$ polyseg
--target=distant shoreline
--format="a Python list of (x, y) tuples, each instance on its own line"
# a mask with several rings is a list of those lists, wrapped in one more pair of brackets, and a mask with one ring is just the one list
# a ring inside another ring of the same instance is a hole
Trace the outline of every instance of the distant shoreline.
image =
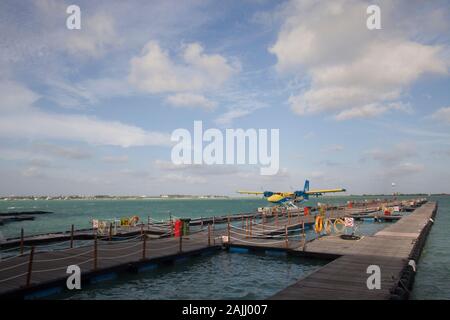
[[(0, 197), (0, 201), (40, 201), (83, 200), (87, 201), (98, 200), (221, 200), (244, 199), (258, 199), (261, 197), (235, 196), (205, 195), (180, 195), (146, 196), (109, 196), (105, 195), (97, 196), (75, 196), (4, 196)], [(326, 196), (329, 197), (337, 198), (344, 197), (381, 197), (404, 196), (450, 196), (448, 193), (439, 193), (433, 194), (419, 193), (417, 194), (398, 194), (394, 195), (390, 194), (363, 194), (359, 195), (355, 194), (347, 195), (340, 195)]]

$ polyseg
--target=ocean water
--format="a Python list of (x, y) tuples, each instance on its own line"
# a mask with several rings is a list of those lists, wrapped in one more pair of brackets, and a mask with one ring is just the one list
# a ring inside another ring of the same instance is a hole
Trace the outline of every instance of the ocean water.
[[(143, 274), (121, 277), (115, 281), (97, 285), (73, 296), (62, 296), (59, 298), (87, 299), (96, 298), (118, 299), (131, 297), (133, 299), (177, 299), (185, 297), (196, 299), (203, 299), (202, 292), (211, 292), (215, 294), (205, 296), (213, 299), (232, 298), (258, 299), (268, 297), (321, 265), (302, 260), (274, 257), (269, 257), (250, 254), (229, 255), (221, 253), (210, 257), (201, 258), (178, 265)], [(31, 234), (55, 231), (69, 230), (72, 223), (78, 228), (90, 227), (91, 219), (96, 218), (104, 219), (135, 215), (146, 221), (147, 216), (160, 220), (168, 219), (170, 215), (177, 217), (203, 217), (253, 211), (259, 207), (269, 205), (264, 199), (197, 199), (107, 200), (5, 201), (0, 201), (0, 212), (38, 210), (52, 211), (52, 214), (36, 216), (36, 220), (7, 224), (0, 227), (1, 236), (7, 237), (18, 236), (22, 227), (26, 234)], [(449, 239), (450, 219), (450, 196), (431, 196), (430, 200), (439, 201), (439, 208), (435, 223), (430, 233), (421, 258), (412, 295), (413, 299), (450, 299), (450, 243)], [(240, 283), (248, 281), (246, 286), (237, 283), (223, 289), (220, 283), (215, 283), (215, 272), (219, 279), (222, 274), (237, 275), (246, 275)], [(377, 197), (324, 197), (309, 200), (308, 205), (314, 206), (318, 201), (330, 204), (342, 204), (349, 200), (363, 200)], [(359, 225), (358, 232), (362, 234), (372, 234), (388, 225), (383, 223), (364, 222)], [(170, 289), (171, 279), (191, 279), (182, 291)], [(272, 272), (274, 278), (262, 276), (266, 269)], [(204, 281), (201, 272), (212, 275), (207, 277), (208, 281)], [(255, 271), (248, 274), (244, 273), (246, 269)]]
[(450, 299), (450, 196), (432, 196), (429, 200), (438, 201), (438, 212), (436, 216), (434, 224), (428, 237), (419, 261), (417, 275), (416, 273), (414, 288), (412, 294), (412, 299)]
[(215, 299), (266, 299), (275, 293), (296, 282), (296, 280), (320, 268), (325, 262), (323, 261), (290, 257), (276, 257), (263, 255), (220, 252), (209, 256), (191, 259), (185, 262), (134, 275), (127, 274), (113, 281), (106, 282), (93, 286), (88, 286), (77, 292), (61, 294), (54, 298), (61, 299), (128, 299), (132, 300), (147, 299), (191, 299), (196, 300)]
[[(258, 207), (269, 206), (268, 202), (260, 198), (238, 199), (160, 199), (126, 200), (53, 200), (49, 201), (41, 200), (0, 201), (0, 212), (29, 211), (41, 210), (54, 212), (52, 214), (36, 215), (35, 221), (26, 221), (10, 223), (0, 226), (0, 232), (5, 237), (12, 237), (19, 236), (22, 227), (27, 235), (70, 230), (72, 224), (78, 229), (91, 227), (91, 219), (104, 219), (137, 216), (146, 223), (148, 217), (159, 220), (168, 219), (171, 215), (175, 217), (188, 217), (192, 218), (205, 217), (247, 212), (254, 212)], [(356, 200), (371, 199), (377, 197), (347, 197), (335, 196), (310, 199), (307, 204), (314, 207), (318, 202), (330, 204), (344, 204), (348, 200)]]

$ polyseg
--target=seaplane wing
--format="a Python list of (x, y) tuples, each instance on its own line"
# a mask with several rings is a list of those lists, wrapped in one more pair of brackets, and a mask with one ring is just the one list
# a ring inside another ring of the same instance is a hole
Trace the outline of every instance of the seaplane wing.
[(305, 194), (312, 195), (320, 195), (325, 193), (329, 193), (344, 192), (347, 190), (342, 188), (338, 188), (336, 189), (319, 189), (304, 191)]
[(253, 191), (239, 190), (236, 192), (242, 194), (261, 195), (267, 196), (275, 195), (290, 196), (294, 196), (294, 192), (282, 192), (264, 191)]

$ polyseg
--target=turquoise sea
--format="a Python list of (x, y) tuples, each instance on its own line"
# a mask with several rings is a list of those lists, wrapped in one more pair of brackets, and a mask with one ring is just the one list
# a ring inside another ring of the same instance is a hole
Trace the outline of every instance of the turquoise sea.
[[(179, 299), (183, 298), (204, 299), (208, 298), (217, 299), (229, 298), (246, 299), (264, 299), (321, 266), (325, 262), (278, 257), (270, 257), (251, 254), (231, 254), (222, 253), (147, 273), (125, 277), (83, 290), (77, 294), (63, 295), (56, 298), (89, 299)], [(90, 227), (92, 218), (106, 219), (137, 215), (144, 221), (149, 217), (159, 220), (168, 219), (171, 215), (175, 217), (204, 217), (254, 211), (259, 207), (269, 205), (265, 200), (256, 198), (249, 199), (159, 199), (137, 200), (42, 200), (0, 201), (0, 212), (27, 211), (40, 210), (53, 212), (52, 214), (38, 215), (34, 221), (26, 221), (0, 226), (0, 237), (11, 237), (18, 236), (22, 227), (27, 234), (69, 230), (72, 223), (77, 229)], [(450, 196), (432, 196), (428, 199), (440, 202), (437, 217), (426, 244), (419, 264), (412, 297), (416, 299), (450, 299), (450, 244), (448, 232), (450, 228)], [(357, 196), (351, 197), (334, 196), (312, 199), (307, 203), (312, 206), (319, 202), (332, 204), (342, 204), (349, 200), (359, 200), (377, 198)], [(360, 228), (361, 232), (369, 234), (384, 227), (384, 224), (364, 223)], [(172, 282), (185, 284), (184, 288), (171, 289)], [(210, 275), (206, 281), (202, 275), (206, 273)], [(263, 276), (266, 272), (274, 276)], [(242, 287), (243, 281), (249, 283)]]

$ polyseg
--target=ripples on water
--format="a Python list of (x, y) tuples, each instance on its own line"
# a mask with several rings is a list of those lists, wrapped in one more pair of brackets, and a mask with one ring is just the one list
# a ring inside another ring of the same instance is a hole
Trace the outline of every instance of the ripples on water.
[(420, 258), (412, 295), (412, 299), (450, 299), (450, 233), (450, 196), (430, 197), (434, 201), (439, 201), (438, 214), (436, 215), (435, 222), (428, 237)]
[(321, 267), (326, 262), (322, 261), (292, 257), (277, 257), (253, 254), (219, 252), (210, 256), (194, 258), (184, 262), (135, 275), (125, 275), (113, 281), (108, 282), (85, 288), (72, 295), (63, 295), (56, 298), (71, 299), (129, 299), (133, 300), (146, 299), (191, 299), (195, 300), (206, 299), (265, 299), (310, 273)]

